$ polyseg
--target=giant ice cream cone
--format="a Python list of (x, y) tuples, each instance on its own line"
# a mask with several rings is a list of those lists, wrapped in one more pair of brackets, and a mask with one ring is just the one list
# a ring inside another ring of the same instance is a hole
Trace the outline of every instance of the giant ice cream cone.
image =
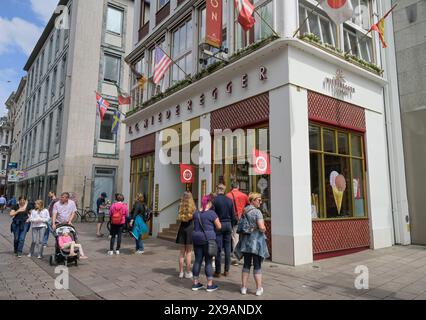
[(334, 198), (336, 205), (339, 216), (340, 214), (341, 208), (343, 196), (343, 191), (339, 191), (337, 187), (334, 186), (333, 188), (332, 186)]

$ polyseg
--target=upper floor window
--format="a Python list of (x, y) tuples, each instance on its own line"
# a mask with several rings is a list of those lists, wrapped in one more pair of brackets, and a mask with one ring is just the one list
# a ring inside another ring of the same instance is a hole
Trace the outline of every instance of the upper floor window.
[(48, 105), (47, 104), (48, 98), (49, 82), (49, 77), (47, 77), (45, 85), (44, 100), (44, 106)]
[(369, 62), (373, 62), (374, 61), (372, 53), (372, 37), (369, 35), (365, 36), (364, 33), (358, 31), (351, 27), (344, 25), (344, 50), (357, 57)]
[(157, 5), (157, 11), (159, 10), (169, 2), (169, 0), (158, 0)]
[(171, 83), (173, 84), (185, 78), (185, 73), (189, 75), (192, 73), (192, 45), (193, 41), (192, 22), (191, 20), (188, 20), (172, 32), (172, 58), (175, 62), (172, 67), (172, 74)]
[(366, 0), (351, 0), (352, 5), (354, 9), (354, 14), (351, 20), (352, 22), (353, 23), (362, 28), (366, 30), (370, 29), (371, 23), (371, 16), (370, 1)]
[(48, 61), (49, 65), (50, 64), (52, 59), (54, 47), (53, 49), (53, 41), (54, 36), (53, 35), (50, 37), (49, 46)]
[(108, 6), (107, 13), (107, 31), (120, 35), (122, 34), (123, 13), (123, 11), (113, 7)]
[(57, 72), (57, 68), (56, 66), (53, 72), (52, 82), (51, 93), (52, 98), (55, 97), (56, 91)]
[(144, 26), (145, 24), (149, 22), (150, 18), (150, 0), (143, 0), (141, 5), (140, 20), (140, 27)]
[[(236, 49), (238, 50), (248, 46), (272, 35), (273, 33), (269, 26), (273, 26), (273, 0), (252, 0), (255, 7), (255, 11), (257, 12), (255, 19), (256, 21), (254, 27), (247, 31), (247, 32), (243, 30), (241, 26), (238, 22), (238, 14), (237, 10), (233, 10), (235, 11), (234, 17), (236, 37)], [(263, 18), (261, 19), (257, 16), (259, 15)]]
[(60, 46), (60, 33), (57, 29), (56, 33), (56, 37), (55, 50), (56, 54), (58, 54)]
[[(165, 90), (164, 86), (165, 82), (164, 79), (166, 79), (169, 71), (167, 71), (164, 76), (160, 81), (158, 85), (156, 85), (151, 81), (148, 82), (148, 99), (156, 94), (158, 88), (162, 90)], [(149, 74), (149, 78), (152, 80), (155, 67), (155, 47), (154, 47), (150, 49)], [(167, 50), (164, 39), (163, 39), (156, 43), (158, 47), (167, 52)]]
[(120, 67), (121, 61), (120, 57), (115, 56), (107, 54), (105, 54), (104, 59), (104, 81), (119, 83), (120, 75)]
[(114, 135), (112, 132), (112, 128), (114, 120), (112, 111), (107, 111), (104, 116), (104, 118), (100, 125), (100, 134), (99, 138), (102, 140), (106, 140), (113, 141), (114, 139)]
[[(133, 109), (141, 105), (143, 101), (143, 90), (140, 86), (136, 77), (133, 73), (132, 76), (132, 84), (131, 97), (132, 95), (131, 104), (131, 108)], [(136, 63), (134, 67), (140, 74), (145, 75), (146, 75), (146, 62), (145, 57), (142, 58)]]
[(66, 67), (67, 59), (66, 55), (65, 55), (62, 60), (61, 71), (61, 78), (60, 87), (63, 87), (65, 85), (66, 77)]
[(44, 49), (42, 53), (41, 52), (40, 65), (40, 75), (41, 77), (44, 73), (44, 56), (45, 58)]
[[(320, 38), (321, 42), (331, 44), (334, 48), (337, 42), (336, 39), (336, 27), (334, 23), (327, 17), (316, 12), (311, 13), (311, 9), (303, 5), (299, 5), (299, 18), (300, 24), (304, 23), (301, 28), (300, 32), (301, 34), (310, 33), (314, 34)], [(305, 21), (306, 17), (308, 19)]]

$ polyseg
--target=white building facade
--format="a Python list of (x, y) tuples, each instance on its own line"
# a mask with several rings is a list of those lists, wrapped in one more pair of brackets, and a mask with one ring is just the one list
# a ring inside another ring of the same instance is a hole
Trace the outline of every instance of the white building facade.
[[(121, 171), (124, 136), (124, 128), (120, 128), (117, 134), (112, 134), (113, 114), (118, 108), (116, 84), (128, 92), (129, 69), (125, 67), (124, 60), (125, 52), (131, 49), (133, 10), (134, 1), (128, 0), (94, 1), (64, 0), (59, 2), (57, 13), (53, 14), (24, 68), (28, 73), (27, 93), (20, 161), (20, 169), (25, 172), (25, 176), (19, 183), (19, 192), (26, 195), (31, 199), (44, 198), (44, 184), (47, 179), (47, 191), (52, 190), (60, 193), (66, 191), (74, 193), (80, 207), (85, 206), (95, 207), (97, 199), (101, 192), (107, 192), (109, 199), (116, 192), (120, 192), (122, 187)], [(97, 112), (95, 90), (111, 103), (102, 123)]]
[[(154, 45), (160, 45), (181, 68), (171, 67), (158, 87), (149, 82), (142, 91), (135, 81), (132, 93), (135, 98), (133, 108), (126, 116), (127, 125), (123, 177), (125, 195), (131, 198), (143, 192), (156, 213), (151, 228), (153, 235), (157, 235), (176, 222), (179, 200), (186, 186), (180, 182), (179, 164), (164, 164), (160, 159), (164, 129), (175, 128), (180, 136), (180, 161), (191, 149), (197, 157), (210, 157), (220, 144), (213, 139), (211, 149), (198, 149), (200, 145), (184, 138), (198, 129), (205, 129), (213, 137), (215, 130), (238, 129), (253, 133), (246, 141), (229, 147), (234, 149), (245, 148), (245, 161), (234, 155), (209, 164), (197, 164), (196, 181), (190, 187), (196, 200), (213, 191), (218, 183), (229, 185), (237, 180), (244, 192), (260, 192), (263, 198), (262, 209), (268, 230), (267, 235), (273, 261), (291, 265), (310, 263), (315, 259), (367, 249), (376, 249), (410, 241), (404, 216), (409, 212), (395, 204), (406, 200), (405, 190), (391, 188), (396, 180), (404, 178), (404, 163), (390, 161), (402, 152), (395, 143), (392, 152), (388, 150), (389, 134), (394, 128), (386, 126), (387, 112), (395, 118), (399, 111), (398, 100), (388, 99), (392, 88), (388, 81), (391, 69), (392, 48), (383, 52), (375, 34), (366, 35), (372, 22), (390, 7), (389, 1), (352, 1), (355, 7), (363, 6), (364, 14), (336, 27), (319, 7), (310, 14), (317, 1), (277, 0), (254, 1), (258, 13), (254, 29), (244, 33), (236, 19), (233, 1), (223, 1), (223, 46), (228, 50), (218, 55), (228, 63), (209, 58), (206, 65), (201, 61), (206, 58), (199, 47), (205, 48), (205, 1), (135, 1), (134, 51), (125, 59), (147, 77), (152, 78)], [(250, 151), (253, 147), (266, 150), (270, 155), (271, 175), (251, 175)], [(297, 36), (292, 36), (307, 16), (307, 23), (302, 26)], [(401, 137), (393, 136), (394, 142), (400, 142)], [(269, 24), (279, 36), (274, 36)], [(346, 51), (353, 57), (343, 57)]]

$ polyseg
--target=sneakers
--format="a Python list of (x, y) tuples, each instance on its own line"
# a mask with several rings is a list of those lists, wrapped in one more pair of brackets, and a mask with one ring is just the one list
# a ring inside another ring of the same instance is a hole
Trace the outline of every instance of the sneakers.
[(32, 257), (32, 254), (30, 253), (26, 256), (30, 258)]
[(243, 287), (240, 289), (240, 291), (242, 295), (246, 295), (247, 293), (247, 288)]
[(22, 253), (18, 253), (17, 256), (19, 258), (23, 257), (22, 256)]
[(108, 250), (107, 255), (112, 256), (113, 255), (113, 251), (109, 251)]
[(215, 284), (214, 284), (210, 286), (207, 286), (207, 290), (205, 291), (209, 292), (212, 292), (217, 290), (218, 288), (219, 287)]
[(237, 260), (233, 260), (232, 263), (233, 266), (239, 266), (239, 261)]
[(38, 254), (37, 259), (42, 259), (42, 257), (43, 256), (39, 255)]
[(256, 296), (261, 296), (263, 293), (264, 291), (262, 286), (261, 288), (257, 289), (256, 292)]
[(117, 249), (115, 252), (116, 255), (119, 255), (120, 253), (119, 249), (118, 251)]
[(182, 279), (184, 278), (184, 272), (180, 272), (179, 274), (179, 278)]
[(192, 278), (193, 276), (192, 272), (185, 272), (185, 278)]
[(143, 254), (144, 252), (144, 250), (138, 250), (134, 253), (139, 254)]
[(195, 284), (192, 285), (192, 290), (194, 291), (198, 291), (198, 290), (203, 288), (204, 287), (203, 284), (199, 283)]

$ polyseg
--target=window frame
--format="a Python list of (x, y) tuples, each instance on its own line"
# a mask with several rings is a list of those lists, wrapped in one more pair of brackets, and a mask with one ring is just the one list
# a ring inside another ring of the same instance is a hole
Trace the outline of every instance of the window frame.
[[(194, 29), (193, 21), (191, 15), (182, 20), (182, 22), (173, 29), (170, 33), (171, 39), (171, 43), (170, 56), (173, 60), (173, 62), (169, 69), (169, 81), (170, 87), (177, 83), (185, 79), (186, 77), (184, 74), (182, 79), (179, 80), (179, 74), (182, 72), (178, 66), (179, 61), (184, 60), (185, 66), (183, 68), (188, 75), (192, 74), (194, 70), (193, 61), (193, 48), (194, 44), (193, 43)], [(185, 47), (185, 49), (181, 52), (179, 51), (177, 56), (174, 56), (174, 35), (177, 31), (179, 34), (179, 43), (181, 43), (180, 32), (181, 28), (186, 28), (186, 35), (185, 44), (190, 38), (191, 44)], [(191, 70), (186, 70), (186, 62), (187, 56), (190, 56), (191, 62)], [(174, 82), (173, 78), (174, 68), (176, 68), (178, 73), (178, 79)], [(192, 24), (191, 25), (191, 31), (188, 38), (188, 23)]]
[[(124, 8), (123, 8), (110, 4), (107, 5), (106, 22), (105, 29), (107, 33), (110, 33), (118, 36), (122, 36), (124, 31), (124, 15), (125, 11)], [(116, 31), (110, 30), (108, 28), (109, 15), (109, 11), (110, 9), (113, 10), (120, 12), (121, 16), (120, 31), (118, 34)]]
[[(112, 131), (112, 127), (110, 128), (112, 139), (107, 139), (101, 138), (102, 126), (102, 124), (105, 122), (103, 121), (99, 121), (98, 140), (98, 141), (102, 142), (111, 143), (116, 143), (117, 141), (117, 135), (113, 134)], [(105, 113), (105, 115), (111, 115), (112, 119), (113, 120), (114, 113), (114, 110), (115, 112), (116, 108), (109, 108)], [(115, 121), (113, 121), (111, 122), (113, 123)]]
[[(104, 52), (104, 58), (103, 73), (103, 77), (102, 75), (103, 82), (114, 84), (117, 83), (117, 85), (119, 85), (121, 80), (121, 71), (122, 61), (122, 57), (113, 53), (108, 52)], [(117, 74), (118, 78), (116, 81), (109, 79), (105, 79), (106, 71), (106, 56), (117, 59), (119, 63), (118, 62)]]
[(156, 9), (157, 13), (159, 11), (171, 1), (169, 0), (164, 0), (165, 1), (163, 5), (160, 6), (160, 3), (162, 0), (157, 0), (157, 11)]

